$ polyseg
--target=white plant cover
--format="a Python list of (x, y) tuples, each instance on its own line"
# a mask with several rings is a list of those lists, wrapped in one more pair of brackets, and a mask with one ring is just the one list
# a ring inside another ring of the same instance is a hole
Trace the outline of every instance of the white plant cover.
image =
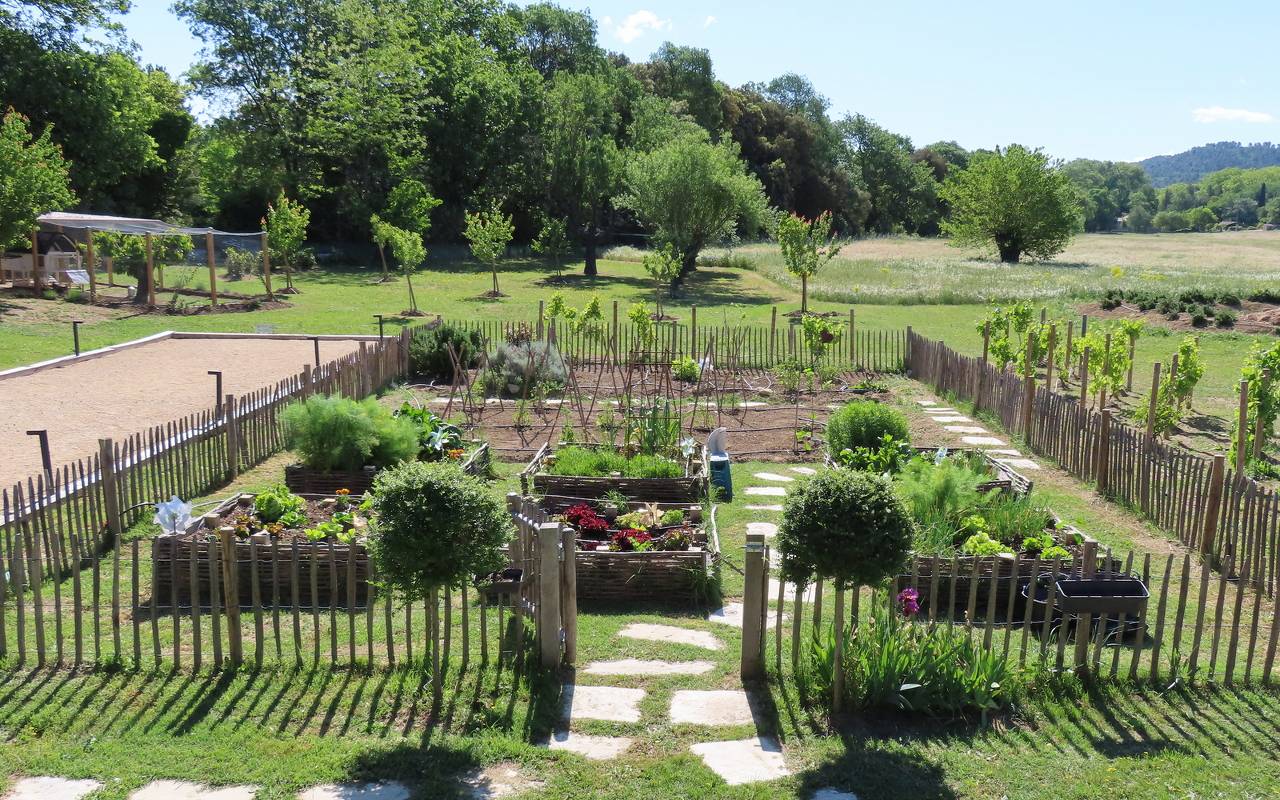
[(166, 502), (157, 503), (155, 516), (153, 521), (161, 527), (166, 533), (175, 534), (185, 530), (191, 521), (192, 505), (181, 500), (178, 496), (174, 495)]

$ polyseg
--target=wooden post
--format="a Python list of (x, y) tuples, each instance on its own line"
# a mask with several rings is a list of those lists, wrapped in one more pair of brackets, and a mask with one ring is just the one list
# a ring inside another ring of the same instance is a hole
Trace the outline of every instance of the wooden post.
[(1248, 461), (1248, 420), (1249, 382), (1246, 378), (1239, 381), (1239, 403), (1235, 466), (1237, 477), (1243, 476), (1246, 470)]
[(1224, 491), (1225, 479), (1225, 457), (1217, 455), (1213, 459), (1200, 543), (1200, 552), (1207, 557), (1212, 554), (1220, 516), (1221, 502)]
[(1112, 335), (1108, 331), (1104, 338), (1104, 350), (1102, 374), (1104, 377), (1104, 381), (1099, 388), (1099, 409), (1105, 407), (1107, 402), (1107, 385), (1105, 380), (1109, 379), (1109, 375), (1111, 362), (1111, 349)]
[[(564, 633), (564, 662), (571, 667), (576, 661), (577, 619), (576, 578), (576, 533), (570, 526), (560, 526), (561, 548), (563, 560), (561, 564), (561, 611)], [(464, 624), (464, 636), (467, 631)]]
[(1091, 353), (1091, 348), (1087, 346), (1083, 348), (1080, 370), (1080, 403), (1083, 408), (1087, 405), (1088, 395), (1088, 366)]
[(113, 287), (115, 286), (114, 279), (114, 259), (112, 256), (108, 256), (104, 259), (107, 273), (107, 285)]
[(539, 299), (538, 308), (538, 313), (536, 327), (536, 338), (541, 341), (544, 337), (545, 303), (545, 301)]
[(271, 269), (269, 247), (268, 234), (264, 231), (260, 236), (264, 286), (269, 301), (274, 299), (271, 280)]
[(96, 263), (93, 235), (93, 231), (86, 231), (86, 250), (85, 254), (86, 266), (86, 271), (89, 277), (90, 297), (91, 303), (96, 302), (97, 296)]
[(1029, 330), (1024, 358), (1027, 373), (1024, 377), (1024, 392), (1022, 414), (1022, 433), (1030, 446), (1032, 420), (1035, 390), (1035, 365), (1033, 359), (1036, 334)]
[(221, 549), (224, 601), (224, 607), (227, 621), (229, 657), (233, 666), (238, 667), (243, 664), (242, 634), (240, 624), (240, 612), (238, 566), (235, 552), (234, 531), (230, 526), (219, 528)]
[(1064, 367), (1069, 379), (1073, 365), (1071, 361), (1071, 356), (1073, 340), (1074, 324), (1074, 320), (1068, 320), (1064, 352)]
[(153, 240), (151, 232), (144, 235), (145, 251), (146, 288), (147, 294), (147, 304), (151, 306), (155, 306), (155, 277), (153, 251)]
[[(1255, 459), (1262, 458), (1268, 432), (1264, 426), (1264, 420), (1261, 414), (1258, 414), (1255, 422), (1253, 447), (1252, 452)], [(1272, 380), (1272, 372), (1269, 368), (1263, 370), (1260, 389), (1260, 396), (1264, 398), (1269, 394)]]
[(777, 318), (777, 307), (775, 304), (771, 309), (770, 334), (769, 355), (769, 359), (771, 366), (775, 361), (776, 338)]
[(229, 393), (225, 398), (223, 406), (224, 412), (224, 424), (226, 428), (226, 463), (229, 482), (237, 478), (239, 474), (240, 458), (239, 423), (236, 417), (236, 397)]
[(856, 367), (857, 365), (853, 363), (856, 351), (855, 336), (855, 310), (852, 306), (849, 311), (849, 356), (851, 366)]
[[(117, 474), (114, 459), (114, 450), (113, 441), (109, 438), (98, 439), (100, 473), (103, 490), (104, 509), (107, 518), (107, 522), (113, 541), (122, 534), (124, 529), (119, 502), (119, 490), (117, 484)], [(91, 545), (97, 549), (101, 544), (95, 538)]]
[(1101, 413), (1101, 418), (1098, 437), (1098, 446), (1096, 462), (1096, 475), (1097, 491), (1105, 494), (1109, 486), (1109, 446), (1111, 433), (1112, 417), (1110, 410), (1104, 408)]
[(540, 647), (540, 662), (545, 669), (559, 666), (561, 658), (561, 609), (560, 558), (559, 551), (561, 535), (559, 523), (543, 523), (538, 526), (537, 539), (539, 562), (538, 591), (538, 610), (541, 634)]
[(1129, 360), (1126, 383), (1126, 392), (1131, 392), (1133, 388), (1134, 356), (1135, 357), (1137, 334), (1132, 332), (1129, 335), (1129, 346), (1128, 350)]
[(977, 378), (977, 385), (975, 389), (974, 400), (975, 411), (981, 410), (984, 393), (986, 376), (989, 359), (990, 333), (990, 321), (984, 321), (983, 330), (983, 348)]
[(834, 639), (834, 647), (832, 665), (833, 674), (832, 691), (832, 714), (839, 714), (843, 709), (844, 678), (843, 671), (843, 661), (845, 641), (844, 632), (844, 621), (845, 589), (837, 583), (833, 613)]
[(765, 670), (763, 655), (764, 635), (763, 622), (767, 600), (764, 583), (766, 567), (764, 558), (765, 536), (758, 533), (747, 533), (745, 548), (743, 611), (743, 626), (740, 668), (740, 675), (743, 680), (763, 679)]
[(1146, 425), (1146, 434), (1148, 438), (1153, 438), (1155, 434), (1156, 414), (1160, 389), (1162, 365), (1157, 361), (1153, 366), (1153, 372), (1151, 390), (1148, 402), (1148, 411)]
[(217, 287), (216, 264), (216, 251), (213, 233), (211, 230), (206, 233), (206, 240), (207, 262), (209, 274), (209, 283), (210, 303), (212, 307), (217, 307)]
[(33, 228), (31, 234), (32, 272), (33, 290), (38, 295), (42, 289), (43, 284), (38, 241), (39, 228)]
[(1046, 373), (1044, 386), (1046, 392), (1051, 394), (1054, 380), (1055, 379), (1054, 370), (1056, 358), (1056, 324), (1050, 324), (1049, 331), (1047, 354)]
[(618, 300), (612, 301), (612, 338), (615, 355), (619, 345), (618, 337), (619, 333), (619, 313)]

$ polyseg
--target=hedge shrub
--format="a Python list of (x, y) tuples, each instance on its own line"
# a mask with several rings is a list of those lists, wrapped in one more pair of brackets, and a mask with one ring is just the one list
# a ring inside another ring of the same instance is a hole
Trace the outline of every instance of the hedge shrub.
[(417, 428), (407, 419), (394, 417), (391, 411), (371, 399), (358, 401), (338, 396), (317, 396), (287, 405), (281, 416), (286, 446), (297, 453), (302, 463), (309, 468), (322, 471), (355, 471), (367, 465), (383, 467), (405, 460), (416, 459), (419, 447)]
[(484, 338), (480, 331), (467, 329), (454, 323), (445, 322), (433, 328), (415, 331), (410, 341), (409, 350), (410, 369), (413, 374), (441, 381), (452, 381), (454, 373), (452, 361), (448, 353), (451, 344), (462, 367), (471, 368), (476, 366), (484, 349)]
[(832, 414), (827, 422), (826, 433), (828, 451), (834, 459), (845, 449), (855, 450), (860, 447), (878, 449), (884, 436), (889, 434), (897, 441), (910, 441), (908, 422), (905, 416), (896, 410), (878, 402), (866, 400), (857, 400), (849, 403)]

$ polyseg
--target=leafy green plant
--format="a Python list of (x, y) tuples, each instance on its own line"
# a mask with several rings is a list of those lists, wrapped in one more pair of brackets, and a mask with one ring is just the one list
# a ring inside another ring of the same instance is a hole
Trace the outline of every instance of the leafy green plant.
[[(1264, 449), (1255, 445), (1255, 435), (1260, 420), (1264, 446), (1267, 438), (1272, 435), (1277, 417), (1280, 416), (1280, 342), (1267, 347), (1255, 342), (1241, 368), (1241, 378), (1248, 381), (1248, 390), (1245, 443), (1251, 460), (1257, 462), (1252, 456), (1255, 451)], [(1238, 433), (1239, 419), (1233, 424), (1230, 460), (1234, 461), (1236, 457), (1236, 445), (1239, 440)], [(1270, 379), (1264, 379), (1264, 372), (1270, 372)]]
[(1044, 548), (1041, 552), (1041, 558), (1044, 560), (1065, 560), (1070, 558), (1070, 553), (1063, 546), (1054, 545)]
[(416, 375), (438, 380), (453, 381), (454, 369), (449, 352), (451, 346), (461, 369), (470, 369), (476, 365), (484, 351), (484, 337), (480, 331), (468, 329), (456, 323), (443, 322), (433, 327), (415, 328), (409, 344), (409, 360), (411, 372)]
[(793, 214), (782, 215), (778, 219), (775, 235), (780, 247), (782, 257), (788, 271), (800, 279), (802, 292), (801, 311), (807, 313), (808, 280), (816, 274), (821, 267), (836, 257), (841, 249), (832, 236), (832, 214), (827, 210), (812, 220)]
[(273, 523), (280, 522), (287, 514), (300, 512), (305, 508), (306, 502), (303, 498), (291, 493), (285, 485), (278, 484), (256, 495), (254, 501), (255, 515), (264, 523)]
[(337, 538), (346, 530), (341, 523), (330, 521), (320, 523), (314, 527), (304, 530), (304, 534), (308, 540), (315, 542), (324, 541), (330, 538)]
[(659, 520), (658, 525), (664, 527), (682, 524), (685, 520), (685, 512), (679, 509), (670, 509), (662, 514)]
[(835, 458), (845, 449), (853, 450), (860, 447), (878, 448), (887, 434), (897, 441), (910, 442), (908, 423), (904, 415), (889, 406), (871, 400), (854, 400), (829, 416), (826, 429), (828, 452)]
[(838, 344), (845, 328), (838, 320), (816, 315), (805, 315), (802, 319), (801, 328), (802, 340), (809, 355), (811, 364), (817, 365), (822, 361), (829, 349)]
[(353, 471), (368, 465), (381, 467), (418, 457), (418, 433), (411, 421), (394, 417), (391, 412), (371, 398), (360, 402), (342, 397), (317, 395), (286, 406), (281, 416), (286, 447), (297, 452), (304, 466), (321, 471)]
[(307, 517), (300, 511), (286, 511), (278, 520), (277, 524), (287, 529), (296, 529), (301, 528), (307, 525), (309, 521)]
[(416, 406), (406, 401), (395, 412), (396, 417), (409, 420), (415, 425), (419, 443), (418, 459), (424, 461), (436, 461), (459, 458), (464, 449), (461, 431), (458, 427), (447, 422), (427, 408)]
[(1034, 496), (1016, 497), (1006, 494), (995, 494), (984, 506), (981, 512), (983, 518), (992, 537), (1002, 543), (1012, 545), (1025, 539), (1042, 533), (1051, 520), (1048, 509)]
[(698, 381), (701, 371), (697, 362), (692, 358), (688, 356), (684, 356), (676, 359), (672, 363), (672, 374), (673, 378), (679, 381), (687, 383), (694, 383)]
[(545, 391), (560, 392), (568, 381), (568, 369), (558, 348), (552, 342), (534, 341), (523, 344), (501, 343), (494, 352), (489, 355), (487, 374), (493, 374), (500, 394), (510, 397), (526, 397), (539, 386)]
[(838, 461), (842, 467), (882, 474), (897, 474), (905, 463), (916, 455), (909, 443), (895, 439), (892, 435), (886, 434), (876, 448), (867, 447), (847, 448), (839, 452)]
[(662, 402), (654, 401), (641, 407), (626, 407), (623, 420), (624, 426), (623, 446), (630, 452), (649, 455), (667, 455), (675, 453), (679, 448), (681, 437), (681, 416), (678, 408), (670, 399)]
[(1009, 549), (1001, 542), (991, 537), (984, 529), (967, 538), (961, 546), (961, 551), (966, 554), (978, 556), (990, 556), (1011, 553)]
[(466, 225), (464, 234), (470, 244), (472, 255), (478, 261), (490, 267), (492, 276), (492, 289), (486, 295), (495, 298), (503, 296), (499, 289), (498, 266), (514, 234), (514, 226), (511, 215), (502, 215), (499, 203), (495, 202), (489, 209), (476, 212), (468, 212), (465, 216)]
[(618, 473), (625, 477), (644, 478), (661, 478), (682, 477), (685, 471), (680, 464), (660, 456), (642, 454), (630, 457), (609, 448), (588, 448), (576, 446), (558, 449), (545, 468), (547, 474), (598, 477)]

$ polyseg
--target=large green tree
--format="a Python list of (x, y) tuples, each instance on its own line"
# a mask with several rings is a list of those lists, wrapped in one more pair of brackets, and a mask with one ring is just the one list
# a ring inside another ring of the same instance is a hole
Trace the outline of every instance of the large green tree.
[(720, 131), (723, 119), (721, 106), (723, 87), (715, 78), (713, 65), (708, 50), (676, 45), (666, 41), (647, 63), (635, 65), (634, 69), (649, 90), (655, 95), (680, 102), (687, 113), (702, 127), (714, 136)]
[(1051, 258), (1064, 249), (1079, 226), (1081, 213), (1075, 189), (1058, 165), (1041, 152), (1014, 144), (1003, 150), (975, 154), (967, 168), (949, 177), (939, 193), (951, 210), (951, 217), (942, 223), (943, 230), (950, 235), (952, 244), (963, 247), (994, 248), (1003, 263), (1017, 263), (1024, 254), (1041, 259)]
[(620, 206), (631, 210), (653, 234), (658, 245), (671, 245), (681, 258), (681, 269), (672, 284), (677, 288), (696, 267), (698, 255), (704, 248), (727, 238), (739, 230), (752, 235), (764, 227), (768, 214), (767, 200), (759, 180), (747, 172), (733, 142), (711, 143), (704, 136), (686, 135), (652, 151), (635, 156), (628, 165), (625, 191), (616, 201)]
[(0, 252), (9, 247), (21, 249), (35, 227), (38, 215), (65, 208), (76, 202), (68, 184), (68, 167), (59, 149), (52, 141), (49, 128), (45, 128), (38, 137), (33, 137), (26, 118), (9, 109), (0, 122)]
[(867, 228), (880, 233), (888, 233), (897, 230), (916, 232), (934, 223), (937, 216), (937, 186), (932, 170), (927, 164), (914, 160), (911, 139), (892, 133), (861, 115), (848, 116), (836, 125), (843, 142), (842, 161), (857, 186), (868, 194), (870, 206), (866, 221)]

